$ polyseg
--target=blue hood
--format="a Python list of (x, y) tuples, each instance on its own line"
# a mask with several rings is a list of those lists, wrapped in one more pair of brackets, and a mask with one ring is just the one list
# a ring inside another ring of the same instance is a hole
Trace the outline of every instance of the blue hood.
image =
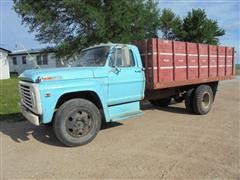
[(71, 79), (88, 78), (92, 78), (94, 77), (94, 73), (93, 68), (77, 67), (73, 67), (69, 68), (58, 68), (40, 69), (33, 69), (24, 71), (20, 76), (19, 76), (21, 80), (36, 82), (40, 79), (49, 78), (49, 77), (53, 79), (51, 80), (60, 80)]

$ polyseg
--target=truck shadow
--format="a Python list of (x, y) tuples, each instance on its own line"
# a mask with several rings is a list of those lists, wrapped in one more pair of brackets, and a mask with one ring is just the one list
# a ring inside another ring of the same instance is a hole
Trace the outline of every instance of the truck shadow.
[(140, 108), (141, 106), (141, 110), (145, 111), (146, 110), (157, 110), (155, 109), (159, 110), (172, 113), (179, 114), (192, 115), (194, 114), (192, 114), (188, 112), (187, 112), (185, 108), (176, 106), (176, 103), (173, 101), (171, 102), (169, 106), (165, 107), (159, 107), (153, 106), (150, 102), (146, 101), (144, 101), (143, 103), (142, 101)]
[[(64, 147), (61, 142), (57, 139), (54, 133), (52, 126), (48, 125), (44, 125), (38, 126), (33, 125), (29, 122), (25, 120), (21, 113), (12, 113), (14, 114), (0, 115), (0, 132), (8, 136), (14, 141), (18, 143), (23, 143), (21, 142), (29, 141), (32, 137), (38, 141), (42, 143), (55, 146)], [(186, 108), (176, 106), (173, 102), (169, 107), (156, 107), (151, 105), (148, 101), (145, 101), (141, 103), (141, 110), (145, 111), (146, 110), (154, 110), (158, 109), (159, 110), (168, 112), (173, 113), (183, 114), (190, 115), (185, 109)], [(122, 123), (118, 122), (113, 122), (109, 123), (102, 124), (101, 131), (104, 130), (117, 127), (123, 125)], [(14, 123), (11, 122), (16, 122)]]
[[(9, 123), (8, 121), (0, 122), (0, 132), (9, 137), (14, 141), (18, 143), (22, 143), (28, 141), (29, 141), (33, 138), (38, 141), (45, 144), (55, 146), (61, 147), (65, 147), (56, 137), (53, 130), (52, 126), (49, 125), (45, 126), (47, 125), (36, 126), (27, 121), (24, 121), (21, 119), (18, 120), (23, 122)], [(117, 127), (122, 125), (122, 123), (117, 122), (113, 122), (111, 123), (107, 123), (102, 126), (101, 130), (105, 130), (111, 128)], [(14, 119), (17, 120), (17, 118)]]
[(3, 122), (1, 121), (8, 122), (15, 122), (24, 121), (25, 119), (22, 115), (21, 113), (11, 113), (9, 114), (0, 114), (0, 121)]

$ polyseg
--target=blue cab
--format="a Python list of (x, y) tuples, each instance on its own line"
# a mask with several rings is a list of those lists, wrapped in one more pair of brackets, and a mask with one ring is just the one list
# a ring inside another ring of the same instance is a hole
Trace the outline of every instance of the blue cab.
[(36, 125), (52, 123), (56, 136), (61, 142), (67, 146), (76, 146), (85, 144), (93, 140), (100, 128), (102, 122), (106, 122), (117, 121), (142, 114), (140, 107), (140, 101), (144, 99), (145, 83), (145, 76), (139, 51), (137, 47), (133, 45), (117, 44), (102, 44), (82, 50), (80, 55), (71, 67), (65, 68), (39, 69), (27, 70), (20, 75), (19, 89), (21, 98), (20, 107), (23, 115), (31, 122)]

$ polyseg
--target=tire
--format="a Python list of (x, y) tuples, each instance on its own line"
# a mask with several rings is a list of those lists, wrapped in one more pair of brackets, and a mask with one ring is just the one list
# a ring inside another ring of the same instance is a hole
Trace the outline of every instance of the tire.
[(92, 141), (96, 136), (101, 126), (101, 116), (98, 108), (92, 102), (85, 99), (84, 99), (76, 98), (78, 99), (73, 99), (66, 102), (62, 105), (60, 107), (58, 110), (54, 119), (53, 126), (56, 136), (64, 145), (72, 147), (74, 146), (78, 146), (86, 144)]
[(194, 89), (189, 89), (186, 94), (185, 97), (185, 105), (187, 112), (192, 113), (194, 113), (193, 101)]
[(155, 106), (161, 107), (165, 107), (169, 105), (171, 100), (171, 97), (169, 97), (167, 98), (155, 100), (150, 100), (150, 103)]
[(213, 94), (213, 102), (214, 102), (216, 95), (218, 87), (218, 82), (216, 82), (212, 84), (211, 87)]
[(206, 114), (211, 110), (213, 102), (213, 93), (211, 87), (207, 85), (201, 85), (197, 87), (194, 94), (193, 101), (194, 112), (197, 114), (202, 115)]

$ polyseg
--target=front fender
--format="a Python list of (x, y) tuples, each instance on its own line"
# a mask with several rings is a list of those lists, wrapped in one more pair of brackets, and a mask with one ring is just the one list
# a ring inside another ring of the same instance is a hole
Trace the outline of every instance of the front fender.
[(67, 93), (72, 93), (82, 91), (91, 91), (96, 93), (100, 99), (104, 110), (105, 109), (107, 108), (106, 98), (107, 100), (107, 89), (108, 83), (106, 78), (100, 78), (92, 79), (94, 78), (90, 78), (88, 79), (67, 80), (49, 81), (41, 82), (39, 85), (40, 94), (42, 111), (43, 111), (41, 119), (42, 124), (43, 123), (47, 123), (51, 122), (54, 114), (56, 105), (58, 101), (61, 96)]

